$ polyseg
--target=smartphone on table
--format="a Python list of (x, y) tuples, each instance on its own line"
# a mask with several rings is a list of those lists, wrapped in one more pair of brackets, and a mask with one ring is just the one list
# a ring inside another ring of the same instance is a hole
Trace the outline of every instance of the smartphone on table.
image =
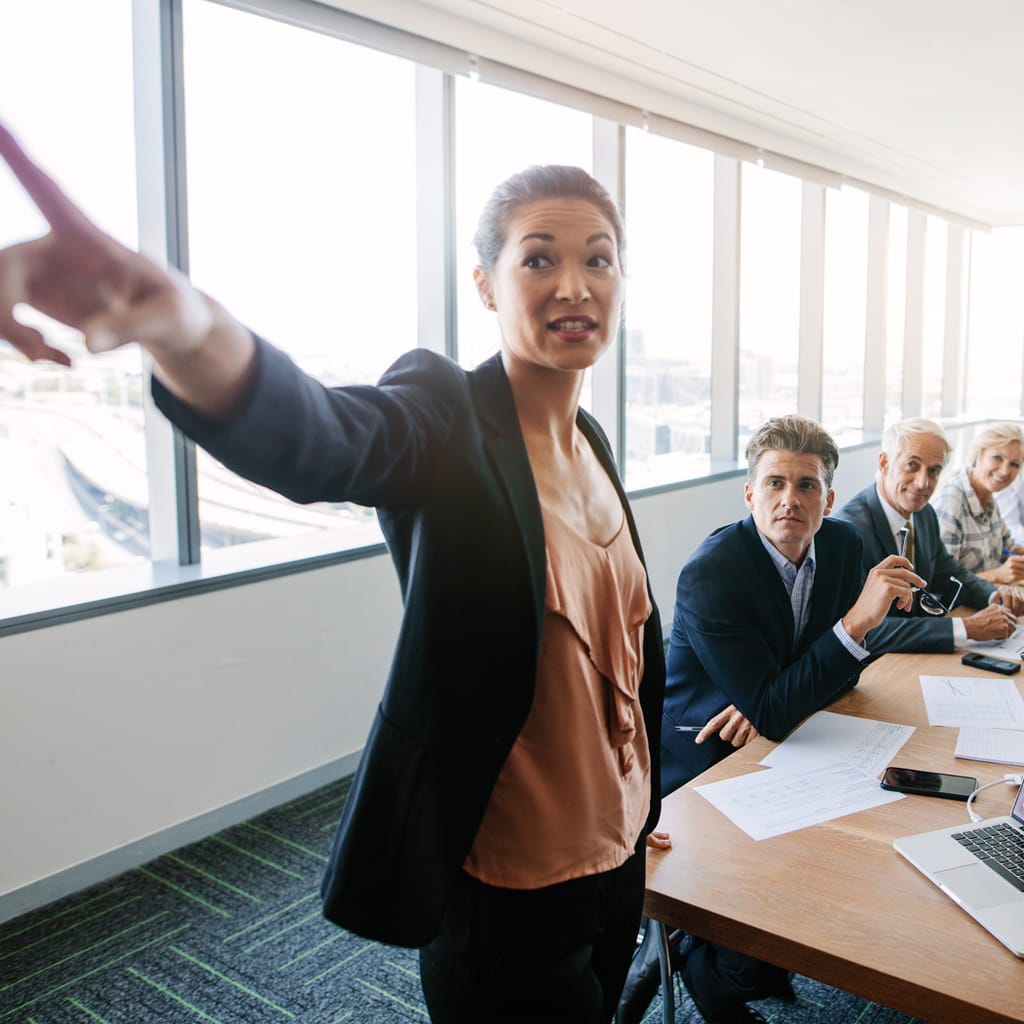
[(966, 801), (978, 784), (976, 778), (959, 775), (891, 766), (886, 771), (880, 784), (883, 789), (909, 794), (933, 796), (942, 798)]
[(993, 657), (977, 652), (970, 652), (963, 655), (961, 662), (966, 666), (982, 669), (1006, 675), (1011, 675), (1020, 671), (1021, 663)]

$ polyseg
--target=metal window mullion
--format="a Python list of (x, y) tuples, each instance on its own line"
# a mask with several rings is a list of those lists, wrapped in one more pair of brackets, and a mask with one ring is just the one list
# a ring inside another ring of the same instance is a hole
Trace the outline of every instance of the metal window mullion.
[[(181, 0), (132, 0), (133, 72), (135, 99), (136, 168), (140, 249), (158, 262), (188, 270), (185, 220), (183, 124), (182, 119)], [(194, 446), (156, 410), (148, 388), (153, 361), (144, 353), (143, 362), (146, 378), (143, 400), (149, 501), (150, 553), (152, 561), (191, 564), (199, 561), (199, 536)]]
[(445, 354), (458, 359), (457, 316), (457, 264), (455, 248), (454, 174), (454, 82), (451, 75), (418, 63), (415, 68), (416, 140), (417, 243), (417, 345)]
[[(164, 162), (166, 206), (165, 213), (168, 263), (187, 275), (189, 270), (187, 212), (182, 0), (161, 0), (160, 38), (163, 92)], [(174, 457), (176, 492), (178, 559), (181, 566), (200, 562), (200, 534), (195, 444), (176, 429), (174, 435)]]
[[(625, 459), (626, 453), (624, 393), (622, 385), (625, 372), (624, 318), (608, 351), (597, 362), (591, 371), (592, 411), (605, 430), (618, 463), (621, 475), (625, 476), (627, 468)], [(623, 126), (595, 115), (592, 119), (592, 163), (594, 177), (602, 183), (625, 217), (625, 130)]]

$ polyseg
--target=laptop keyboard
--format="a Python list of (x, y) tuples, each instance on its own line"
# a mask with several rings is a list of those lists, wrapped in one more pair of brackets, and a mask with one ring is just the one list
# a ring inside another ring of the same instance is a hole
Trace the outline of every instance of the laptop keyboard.
[(952, 838), (962, 845), (1019, 890), (1024, 891), (1024, 831), (1004, 823), (953, 834)]

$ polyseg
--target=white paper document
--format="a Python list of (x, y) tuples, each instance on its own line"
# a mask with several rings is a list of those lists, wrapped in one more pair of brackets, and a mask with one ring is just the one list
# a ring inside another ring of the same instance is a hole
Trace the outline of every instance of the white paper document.
[(860, 718), (827, 711), (821, 711), (812, 715), (759, 763), (769, 767), (801, 770), (830, 765), (843, 761), (858, 768), (866, 774), (877, 776), (888, 764), (914, 731), (915, 727)]
[(949, 677), (921, 675), (920, 680), (930, 725), (938, 726), (1024, 729), (1024, 704), (1013, 680), (971, 677)]
[(957, 758), (1024, 766), (1024, 730), (990, 729), (974, 727), (965, 727), (960, 729), (955, 754)]
[(974, 640), (968, 640), (966, 646), (971, 649), (996, 657), (1000, 657), (1010, 660), (1024, 660), (1024, 625), (1018, 625), (1010, 637), (1003, 640), (980, 641)]
[(846, 763), (799, 771), (774, 768), (695, 787), (696, 791), (755, 840), (761, 840), (901, 799), (903, 795), (881, 789), (877, 779)]

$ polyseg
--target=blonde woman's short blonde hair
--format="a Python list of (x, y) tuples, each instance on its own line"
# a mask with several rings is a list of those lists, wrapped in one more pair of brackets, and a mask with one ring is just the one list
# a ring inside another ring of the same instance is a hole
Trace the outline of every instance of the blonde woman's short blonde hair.
[(1024, 456), (1024, 431), (1019, 423), (1009, 422), (1004, 422), (985, 426), (972, 440), (969, 462), (973, 466), (983, 451), (989, 448), (1001, 447), (1007, 444), (1015, 442), (1020, 445)]

